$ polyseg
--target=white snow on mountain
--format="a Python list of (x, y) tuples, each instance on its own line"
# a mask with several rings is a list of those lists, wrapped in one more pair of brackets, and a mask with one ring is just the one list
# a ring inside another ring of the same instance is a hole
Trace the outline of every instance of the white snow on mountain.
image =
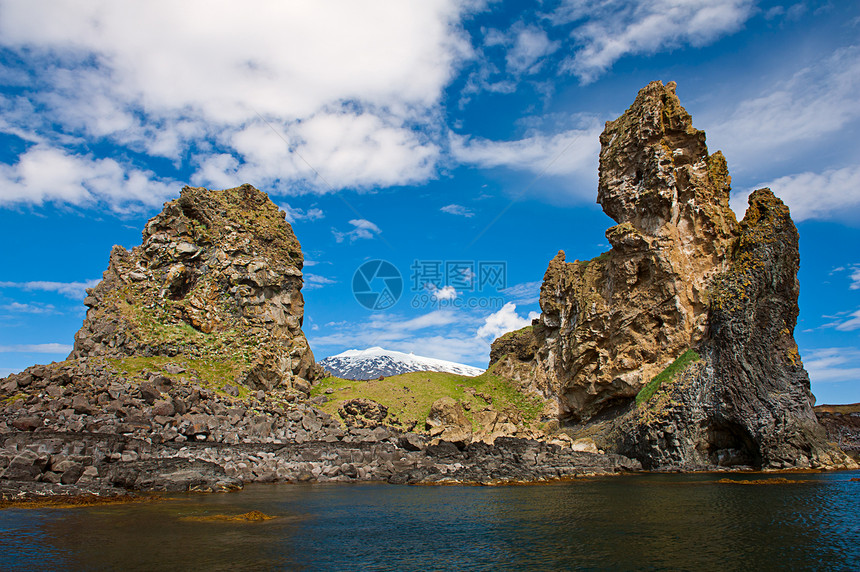
[(411, 372), (424, 371), (446, 372), (466, 376), (476, 376), (484, 372), (483, 369), (444, 360), (420, 356), (414, 354), (388, 350), (378, 347), (373, 347), (363, 350), (348, 350), (340, 354), (329, 357), (319, 362), (321, 366), (336, 376), (347, 379), (365, 380)]

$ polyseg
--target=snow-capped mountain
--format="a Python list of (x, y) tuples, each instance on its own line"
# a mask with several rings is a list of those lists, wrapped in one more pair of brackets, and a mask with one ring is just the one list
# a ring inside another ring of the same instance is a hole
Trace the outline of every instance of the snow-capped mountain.
[(447, 372), (467, 376), (474, 376), (484, 373), (483, 369), (453, 362), (383, 349), (379, 346), (363, 350), (348, 350), (340, 354), (323, 359), (319, 364), (334, 375), (345, 379), (362, 380), (374, 379), (379, 377), (419, 371)]

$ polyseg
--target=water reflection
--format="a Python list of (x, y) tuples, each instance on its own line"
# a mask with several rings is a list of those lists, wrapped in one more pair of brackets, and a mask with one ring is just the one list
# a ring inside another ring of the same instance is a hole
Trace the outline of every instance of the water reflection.
[[(545, 485), (510, 487), (411, 487), (376, 484), (350, 485), (253, 485), (240, 493), (207, 496), (179, 495), (166, 502), (60, 510), (0, 510), (0, 569), (103, 569), (270, 570), (274, 569), (361, 570), (542, 570), (567, 569), (732, 570), (790, 568), (860, 569), (860, 483), (848, 481), (852, 474), (801, 475), (802, 482), (774, 485), (738, 485), (718, 483), (714, 475), (640, 475)], [(280, 517), (266, 522), (200, 522), (182, 517), (246, 513), (253, 509)]]

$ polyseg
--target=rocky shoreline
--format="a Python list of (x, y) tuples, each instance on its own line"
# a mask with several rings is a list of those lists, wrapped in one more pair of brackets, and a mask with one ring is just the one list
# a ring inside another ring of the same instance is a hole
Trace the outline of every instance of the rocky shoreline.
[(540, 481), (641, 470), (640, 463), (619, 455), (591, 453), (537, 440), (499, 437), (494, 444), (453, 442), (430, 438), (428, 434), (403, 432), (390, 426), (344, 426), (341, 421), (313, 407), (305, 397), (288, 392), (259, 392), (244, 400), (154, 373), (148, 379), (134, 384), (114, 375), (105, 361), (94, 359), (31, 368), (0, 383), (7, 404), (0, 411), (0, 493), (5, 500), (47, 495), (121, 495), (133, 491), (230, 491), (250, 482), (334, 482), (383, 481), (402, 484), (496, 484)]
[(674, 83), (651, 82), (622, 116), (606, 125), (601, 141), (598, 201), (617, 224), (605, 232), (613, 249), (589, 261), (567, 262), (562, 251), (550, 262), (540, 291), (541, 316), (533, 325), (499, 338), (491, 350), (491, 374), (507, 380), (516, 395), (535, 397), (538, 403), (527, 424), (511, 403), (460, 384), (482, 403), (426, 391), (433, 398), (402, 421), (387, 412), (398, 399), (391, 391), (372, 400), (359, 392), (334, 409), (319, 392), (323, 375), (304, 334), (303, 253), (284, 212), (251, 184), (221, 191), (187, 187), (144, 227), (140, 247), (114, 247), (101, 283), (86, 292), (87, 315), (67, 361), (31, 368), (0, 380), (0, 494), (6, 499), (43, 495), (121, 495), (133, 491), (230, 491), (250, 482), (333, 482), (382, 481), (401, 484), (496, 484), (546, 481), (651, 469), (662, 471), (854, 469), (859, 465), (838, 446), (858, 450), (856, 418), (836, 412), (815, 414), (809, 380), (793, 336), (798, 314), (798, 233), (786, 206), (766, 188), (751, 193), (746, 217), (739, 223), (729, 206), (730, 176), (722, 153), (709, 154), (704, 138), (676, 96)]
[[(352, 426), (314, 407), (307, 397), (285, 392), (258, 392), (244, 400), (156, 373), (136, 384), (114, 374), (106, 360), (90, 359), (34, 367), (5, 379), (0, 386), (6, 405), (0, 411), (0, 498), (7, 502), (37, 498), (82, 496), (121, 497), (133, 492), (211, 492), (239, 490), (247, 483), (288, 482), (343, 482), (382, 481), (397, 484), (469, 484), (496, 485), (540, 482), (642, 471), (640, 462), (620, 455), (581, 451), (557, 443), (512, 437), (497, 437), (493, 443), (439, 440), (428, 433), (405, 432), (387, 425), (368, 426), (367, 420)], [(726, 467), (702, 466), (702, 471), (753, 470), (745, 466)]]

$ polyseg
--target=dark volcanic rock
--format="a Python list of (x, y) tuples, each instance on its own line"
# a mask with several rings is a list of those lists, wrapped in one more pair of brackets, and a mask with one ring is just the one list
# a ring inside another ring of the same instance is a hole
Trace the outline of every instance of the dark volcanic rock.
[[(813, 410), (814, 398), (792, 334), (798, 314), (798, 234), (786, 206), (766, 188), (753, 193), (731, 259), (731, 267), (713, 282), (708, 336), (698, 348), (703, 360), (691, 366), (686, 373), (638, 410), (624, 451), (646, 460), (646, 466), (748, 465), (753, 467), (778, 468), (840, 465), (845, 457), (828, 444)], [(671, 439), (665, 438), (670, 427)]]
[(367, 398), (356, 398), (344, 402), (339, 409), (338, 413), (347, 426), (356, 427), (375, 427), (382, 424), (388, 415), (388, 410), (385, 406)]
[(90, 308), (83, 326), (77, 334), (71, 358), (90, 356), (184, 356), (233, 362), (240, 371), (237, 381), (251, 388), (269, 390), (280, 385), (304, 387), (320, 373), (301, 328), (303, 318), (302, 275), (303, 256), (298, 242), (283, 214), (264, 194), (248, 184), (223, 191), (184, 187), (179, 199), (166, 203), (162, 212), (148, 222), (143, 232), (143, 244), (129, 251), (115, 246), (102, 281), (88, 292), (85, 304)]
[(815, 407), (816, 416), (826, 431), (828, 440), (835, 443), (846, 452), (853, 457), (855, 461), (860, 461), (860, 403), (851, 405), (833, 406), (824, 405)]
[(793, 336), (798, 310), (798, 234), (786, 206), (766, 188), (753, 192), (745, 219), (739, 224), (729, 206), (730, 176), (721, 152), (708, 155), (704, 133), (696, 129), (675, 94), (674, 83), (653, 82), (641, 90), (632, 106), (617, 120), (608, 122), (601, 139), (598, 203), (619, 224), (605, 233), (613, 249), (590, 261), (567, 263), (563, 251), (550, 262), (540, 293), (541, 317), (533, 326), (494, 341), (491, 357), (494, 371), (556, 401), (558, 407), (544, 412), (568, 423), (572, 437), (591, 437), (601, 448), (634, 456), (648, 468), (698, 469), (720, 465), (774, 468), (852, 466), (850, 459), (827, 442), (812, 410), (814, 400)]

